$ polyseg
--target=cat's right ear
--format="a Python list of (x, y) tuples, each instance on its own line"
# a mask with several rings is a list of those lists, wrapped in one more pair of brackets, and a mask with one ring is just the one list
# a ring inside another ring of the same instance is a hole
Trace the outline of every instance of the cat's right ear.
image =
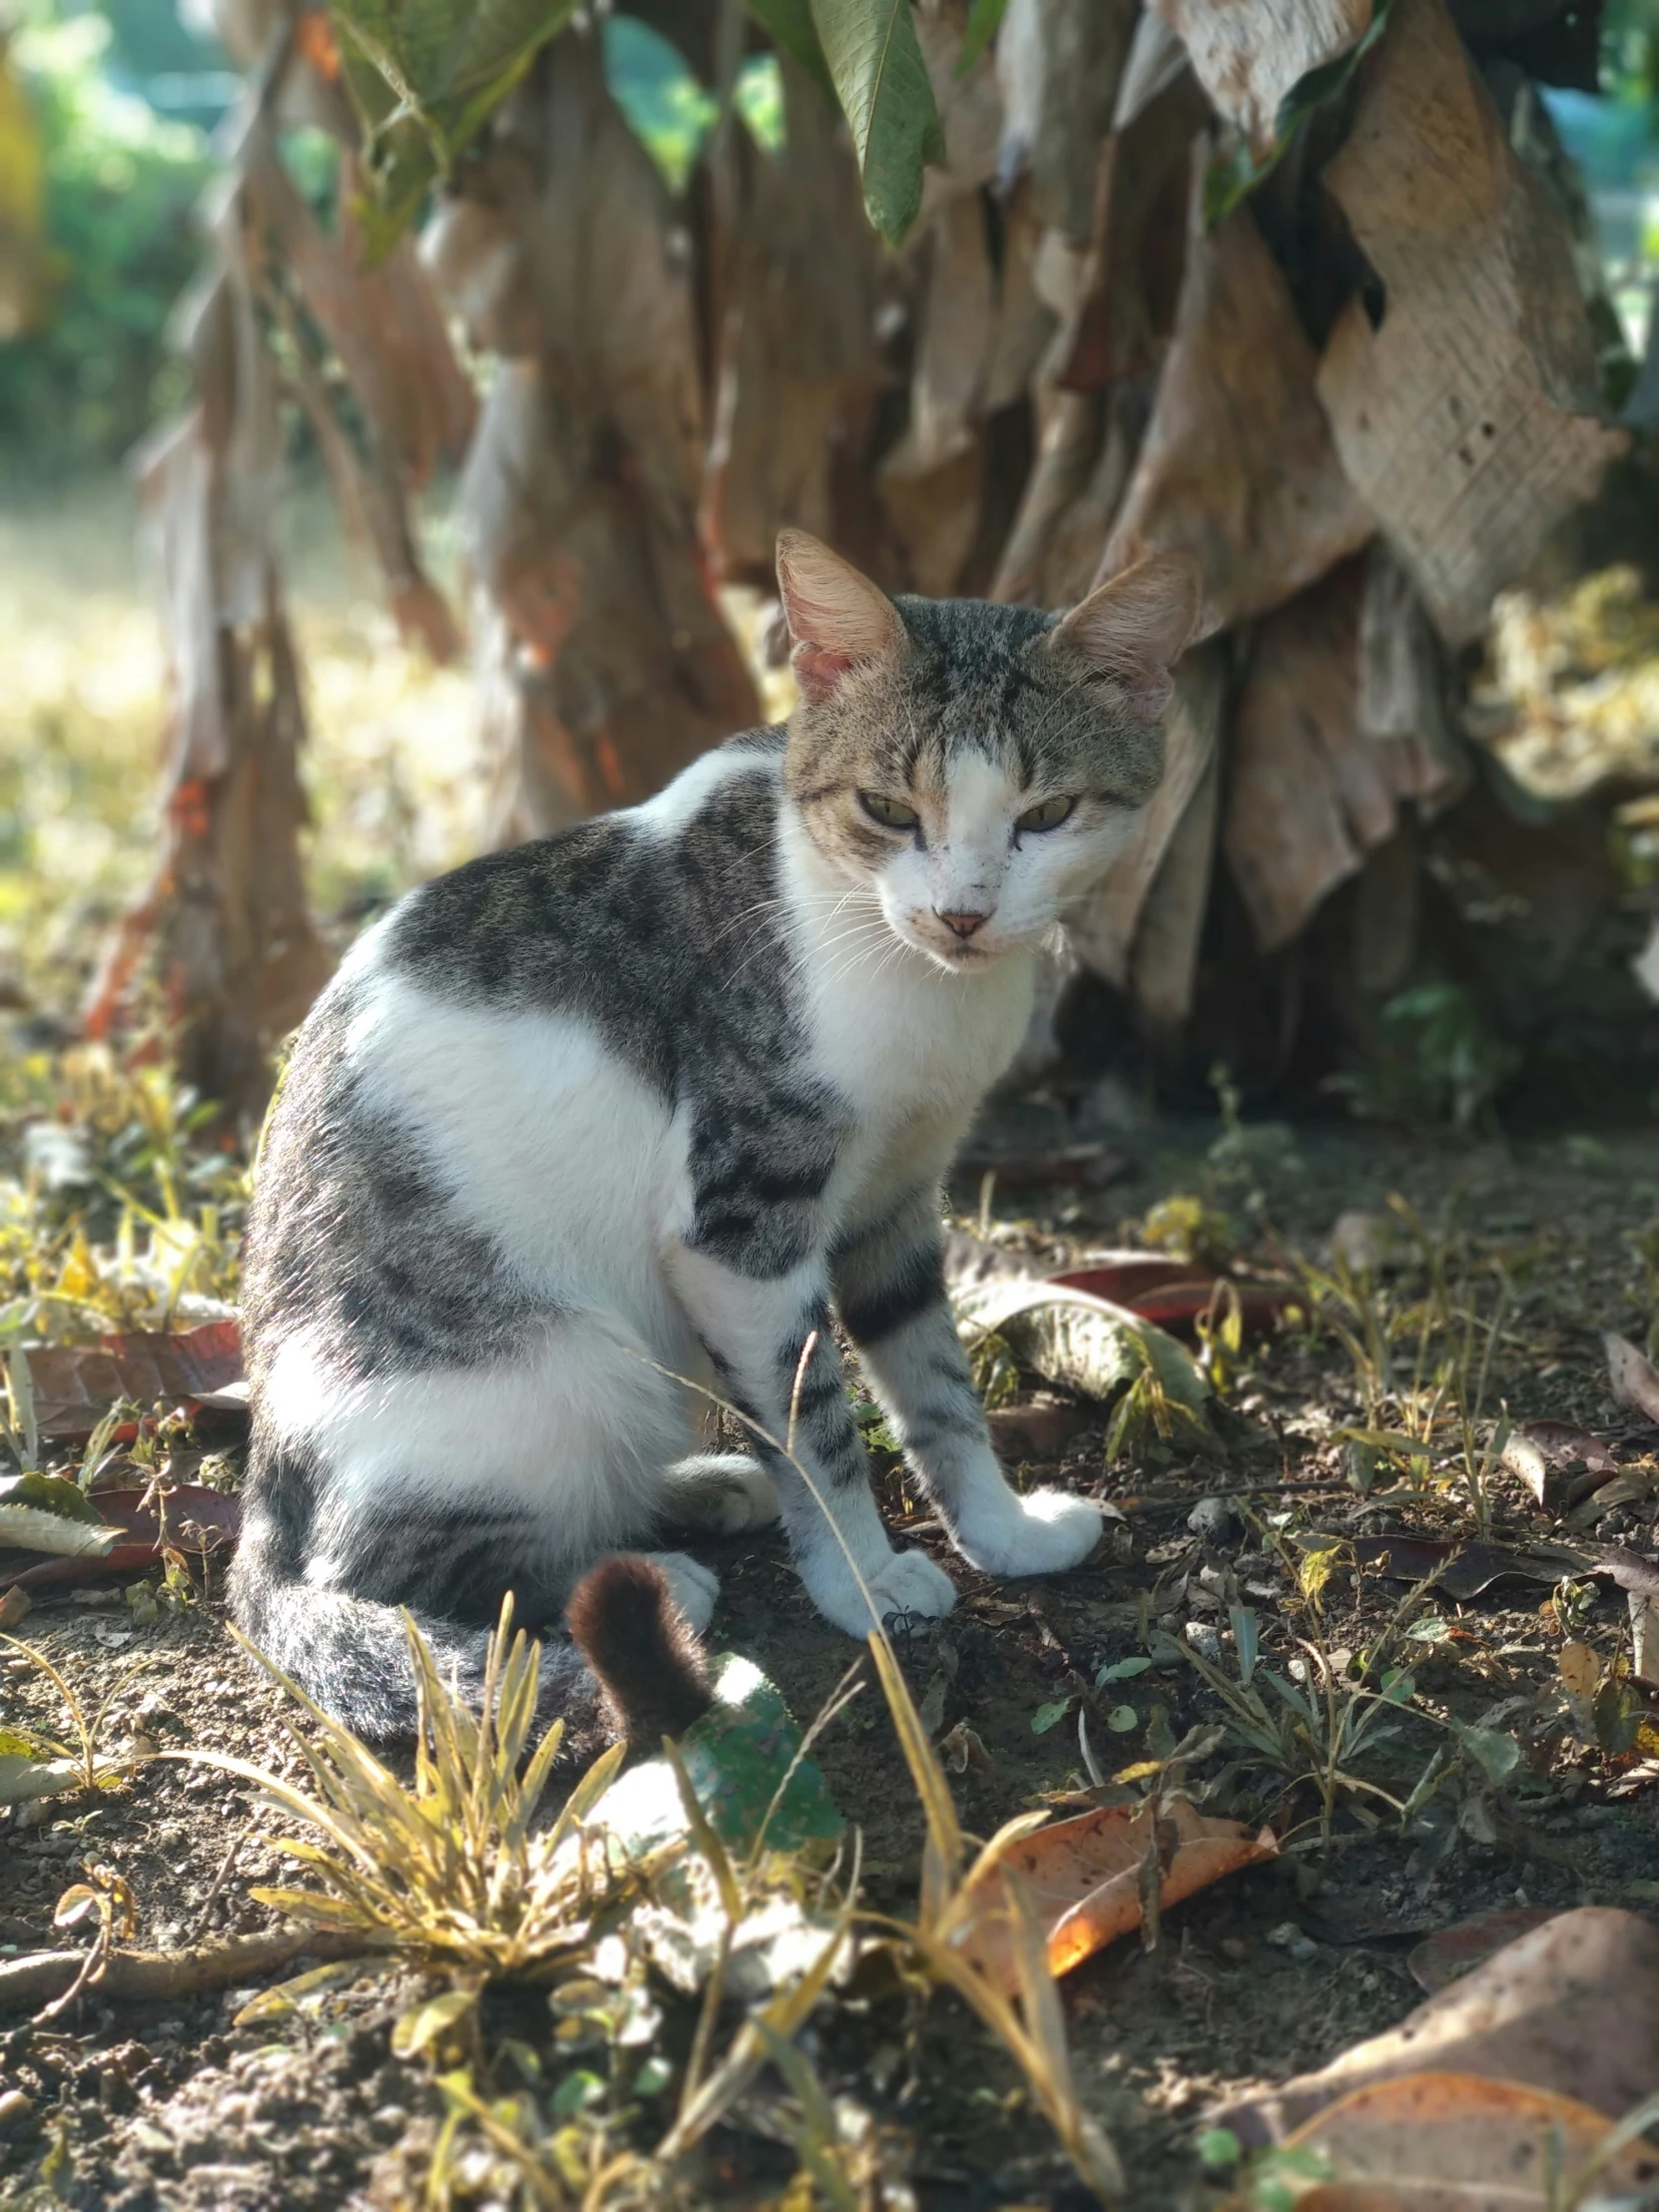
[(1189, 551), (1166, 549), (1149, 554), (1100, 585), (1058, 623), (1053, 638), (1092, 665), (1097, 674), (1111, 681), (1131, 713), (1150, 724), (1160, 719), (1170, 702), (1173, 670), (1199, 621), (1203, 577), (1197, 560)]
[(779, 533), (777, 569), (781, 599), (793, 642), (792, 665), (802, 695), (813, 701), (826, 701), (852, 667), (898, 656), (906, 638), (900, 618), (888, 598), (860, 572), (805, 530), (790, 528)]

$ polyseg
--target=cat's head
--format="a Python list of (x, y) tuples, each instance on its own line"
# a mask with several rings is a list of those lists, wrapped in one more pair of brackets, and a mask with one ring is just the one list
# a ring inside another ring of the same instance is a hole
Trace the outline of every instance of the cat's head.
[(1156, 553), (1110, 580), (1066, 616), (974, 601), (890, 600), (854, 568), (807, 533), (782, 533), (777, 564), (800, 698), (789, 729), (785, 779), (816, 845), (843, 876), (874, 891), (893, 934), (951, 968), (969, 968), (1044, 935), (1125, 846), (1163, 772), (1162, 718), (1171, 696), (1171, 670), (1193, 630), (1200, 598), (1197, 565), (1187, 554)]

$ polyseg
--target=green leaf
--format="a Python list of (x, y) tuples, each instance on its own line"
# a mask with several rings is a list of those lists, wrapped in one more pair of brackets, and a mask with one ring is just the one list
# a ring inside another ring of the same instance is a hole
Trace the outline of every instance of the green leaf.
[(898, 245), (919, 212), (924, 164), (945, 162), (945, 148), (933, 92), (918, 45), (909, 0), (812, 0), (812, 15), (836, 93), (850, 130), (863, 182), (866, 212), (873, 227), (889, 245)]
[(1462, 1748), (1494, 1785), (1503, 1783), (1520, 1759), (1520, 1746), (1514, 1737), (1506, 1733), (1469, 1726), (1458, 1726), (1454, 1731)]
[(1132, 1656), (1122, 1660), (1104, 1665), (1098, 1671), (1095, 1679), (1096, 1687), (1101, 1687), (1124, 1680), (1135, 1678), (1149, 1669), (1153, 1662), (1148, 1656)]
[(606, 2086), (599, 2076), (590, 2071), (580, 2069), (564, 2076), (550, 2102), (551, 2113), (557, 2118), (572, 2119), (587, 2108), (603, 2100)]
[(1345, 91), (1361, 61), (1375, 47), (1386, 28), (1393, 0), (1378, 0), (1372, 23), (1357, 44), (1347, 53), (1305, 74), (1285, 95), (1276, 118), (1274, 144), (1258, 158), (1241, 135), (1232, 150), (1218, 155), (1207, 170), (1203, 189), (1205, 226), (1213, 230), (1271, 175), (1311, 116)]
[(652, 2096), (660, 2093), (673, 2080), (673, 2069), (670, 2063), (660, 2056), (653, 2056), (645, 2061), (634, 2078), (633, 2093), (639, 2096)]
[(18, 1475), (0, 1479), (0, 1504), (33, 1508), (71, 1520), (103, 1527), (100, 1514), (74, 1481), (64, 1477), (31, 1470)]
[(1039, 1735), (1049, 1732), (1063, 1720), (1070, 1707), (1071, 1699), (1067, 1697), (1041, 1706), (1032, 1717), (1031, 1732)]
[(831, 103), (836, 103), (835, 89), (813, 18), (810, 0), (748, 0), (750, 12), (779, 48), (790, 55), (814, 80)]
[(955, 66), (955, 75), (959, 78), (966, 75), (984, 52), (999, 28), (1007, 7), (1007, 0), (971, 0), (963, 41)]
[(1253, 1608), (1241, 1605), (1229, 1607), (1229, 1622), (1234, 1634), (1238, 1665), (1241, 1681), (1248, 1686), (1252, 1678), (1259, 1656), (1259, 1627), (1257, 1614)]
[[(775, 1684), (742, 1654), (719, 1654), (710, 1668), (716, 1703), (685, 1734), (678, 1748), (684, 1771), (717, 1839), (734, 1851), (751, 1851), (765, 1823), (767, 1848), (793, 1854), (837, 1841), (844, 1826), (817, 1761), (802, 1754), (802, 1735)], [(687, 1817), (673, 1768), (661, 1757), (635, 1766), (608, 1790), (593, 1814), (636, 1856), (687, 1831)]]
[(1113, 1733), (1129, 1733), (1138, 1726), (1138, 1714), (1133, 1706), (1126, 1703), (1116, 1707), (1108, 1714), (1106, 1725)]

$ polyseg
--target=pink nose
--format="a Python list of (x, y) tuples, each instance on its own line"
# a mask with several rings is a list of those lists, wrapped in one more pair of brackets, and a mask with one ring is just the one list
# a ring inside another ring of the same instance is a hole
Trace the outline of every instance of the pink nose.
[(986, 913), (967, 911), (946, 912), (935, 909), (937, 917), (959, 937), (965, 939), (973, 935), (989, 917)]

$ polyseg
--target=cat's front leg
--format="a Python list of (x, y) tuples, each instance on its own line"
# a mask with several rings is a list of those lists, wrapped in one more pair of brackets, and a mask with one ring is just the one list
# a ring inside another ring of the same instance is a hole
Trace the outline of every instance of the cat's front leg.
[(942, 1273), (942, 1247), (936, 1194), (924, 1188), (838, 1246), (831, 1261), (835, 1301), (843, 1326), (857, 1348), (863, 1374), (895, 1430), (908, 1463), (936, 1502), (957, 1547), (972, 1564), (989, 1573), (1010, 1576), (1060, 1571), (1081, 1564), (1100, 1538), (1102, 1519), (1094, 1504), (1057, 1489), (1038, 1489), (1021, 1496), (1008, 1485), (990, 1444), (985, 1419), (949, 1306)]
[(681, 1247), (672, 1258), (669, 1272), (734, 1403), (767, 1433), (752, 1440), (778, 1483), (783, 1515), (805, 1586), (822, 1614), (848, 1633), (860, 1637), (891, 1614), (943, 1615), (954, 1605), (954, 1586), (923, 1552), (892, 1550), (872, 1496), (866, 1455), (845, 1393), (839, 1353), (830, 1327), (827, 1280), (822, 1264), (810, 1263), (781, 1276), (756, 1279), (695, 1248)]

